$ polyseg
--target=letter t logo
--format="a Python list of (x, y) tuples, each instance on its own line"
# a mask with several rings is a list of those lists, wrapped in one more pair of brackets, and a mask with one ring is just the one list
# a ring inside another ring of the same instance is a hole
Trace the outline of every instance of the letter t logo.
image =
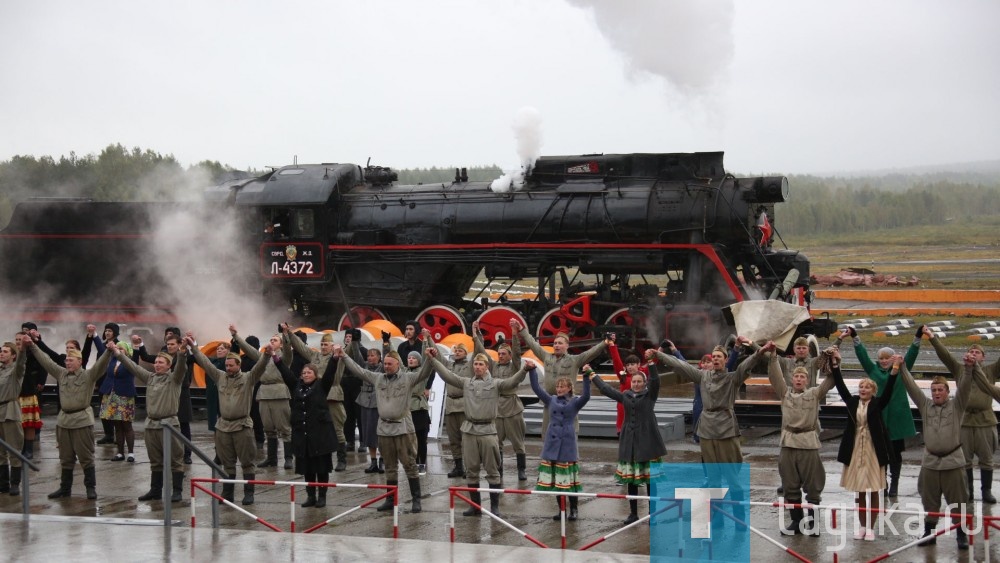
[(675, 499), (689, 499), (691, 503), (691, 539), (711, 539), (711, 500), (724, 498), (729, 489), (725, 488), (675, 488)]

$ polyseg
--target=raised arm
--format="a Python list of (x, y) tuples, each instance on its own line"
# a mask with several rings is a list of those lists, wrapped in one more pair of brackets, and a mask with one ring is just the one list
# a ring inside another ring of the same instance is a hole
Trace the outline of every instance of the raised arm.
[(539, 398), (543, 404), (547, 405), (551, 402), (551, 397), (541, 386), (538, 381), (537, 372), (536, 370), (529, 370), (529, 382), (533, 391)]
[(607, 339), (593, 346), (578, 356), (577, 357), (577, 361), (579, 366), (590, 363), (600, 355), (607, 347), (608, 343)]
[(787, 391), (787, 387), (785, 381), (783, 371), (776, 354), (772, 354), (769, 359), (768, 364), (768, 378), (772, 386), (776, 393), (779, 400), (785, 397)]
[(500, 380), (497, 386), (500, 391), (506, 391), (517, 388), (524, 379), (529, 370), (534, 370), (534, 364), (529, 360), (514, 374), (511, 377)]
[(841, 398), (844, 402), (849, 404), (852, 396), (843, 380), (841, 371), (839, 366), (837, 366), (832, 368), (831, 373), (828, 377), (833, 379), (836, 387)]
[(890, 403), (896, 382), (899, 378), (898, 376), (900, 369), (905, 368), (905, 361), (898, 355), (894, 357), (894, 363), (889, 373), (885, 390), (881, 396), (876, 399), (879, 403), (882, 409), (886, 409)]
[(980, 364), (977, 364), (972, 367), (972, 380), (982, 391), (992, 396), (995, 400), (1000, 401), (1000, 388), (995, 385), (988, 380), (984, 370)]
[(964, 363), (963, 370), (957, 375), (957, 385), (956, 398), (958, 405), (963, 411), (968, 404), (974, 382), (973, 381), (973, 371), (978, 364), (973, 356), (967, 354)]
[(272, 351), (269, 347), (265, 347), (264, 353), (259, 355), (259, 359), (257, 359), (255, 364), (249, 373), (249, 381), (255, 385), (260, 379), (267, 367), (268, 362), (272, 361)]
[(442, 379), (447, 383), (456, 387), (464, 389), (465, 385), (465, 379), (456, 375), (441, 363), (436, 357), (428, 356), (429, 362), (428, 362)]
[(613, 388), (601, 379), (599, 375), (595, 372), (590, 373), (592, 383), (600, 390), (603, 395), (618, 402), (623, 402), (623, 395), (621, 391)]
[(286, 330), (285, 333), (287, 339), (295, 353), (313, 363), (317, 362), (319, 354), (307, 346), (300, 337), (290, 330)]
[(656, 358), (662, 363), (671, 369), (677, 375), (699, 384), (701, 383), (703, 374), (701, 370), (691, 365), (672, 356), (667, 355), (662, 352), (656, 351)]
[(256, 362), (260, 359), (261, 355), (260, 351), (248, 344), (237, 332), (234, 326), (230, 325), (230, 331), (233, 339), (237, 345), (252, 361)]
[(529, 333), (526, 328), (520, 326), (520, 325), (517, 321), (512, 319), (512, 324), (517, 323), (518, 330), (517, 334), (523, 339), (531, 351), (533, 351), (542, 363), (544, 363), (552, 356), (549, 352), (540, 346), (536, 340)]
[(374, 385), (376, 381), (376, 377), (374, 373), (361, 367), (349, 356), (341, 352), (340, 360), (344, 363), (347, 372), (365, 381)]
[(620, 382), (624, 382), (625, 377), (624, 373), (625, 367), (620, 355), (619, 349), (615, 342), (608, 345), (608, 351), (611, 358), (614, 371)]
[(648, 376), (647, 387), (650, 396), (655, 403), (658, 399), (658, 395), (660, 386), (660, 380), (657, 367), (655, 361), (651, 361), (647, 365)]
[[(58, 365), (33, 343), (29, 343), (28, 347), (30, 351), (38, 361), (40, 365), (48, 374), (52, 376), (58, 381), (68, 372), (64, 367)], [(30, 338), (29, 340), (23, 340), (22, 343), (30, 342)]]
[(916, 404), (921, 411), (931, 402), (924, 394), (909, 372), (904, 365), (900, 368), (900, 377), (905, 388), (912, 401)]
[(931, 343), (937, 355), (940, 360), (952, 375), (954, 377), (963, 369), (961, 364), (957, 358), (949, 352), (944, 344), (932, 332), (928, 335)]
[(752, 374), (752, 368), (756, 366), (763, 358), (766, 352), (777, 353), (773, 342), (768, 342), (765, 346), (761, 347), (739, 365), (736, 370), (736, 376), (738, 380), (742, 382), (747, 380)]
[(119, 349), (116, 346), (115, 351), (115, 356), (121, 364), (141, 382), (145, 385), (153, 375), (153, 373), (139, 366), (130, 358)]
[(94, 366), (86, 370), (87, 380), (93, 382), (104, 375), (110, 362), (112, 354), (109, 349), (105, 348), (105, 351), (100, 356)]

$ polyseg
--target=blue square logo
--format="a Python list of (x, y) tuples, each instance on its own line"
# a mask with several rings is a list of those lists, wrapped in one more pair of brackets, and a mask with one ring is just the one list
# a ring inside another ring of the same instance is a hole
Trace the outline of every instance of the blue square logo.
[(651, 506), (650, 551), (651, 561), (663, 562), (686, 561), (750, 562), (750, 506), (741, 503), (749, 500), (750, 473), (749, 464), (672, 463), (656, 463), (651, 465)]

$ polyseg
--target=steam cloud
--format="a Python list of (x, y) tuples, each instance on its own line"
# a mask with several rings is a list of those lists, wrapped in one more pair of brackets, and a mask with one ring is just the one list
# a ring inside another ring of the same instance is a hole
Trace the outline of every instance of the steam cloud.
[(534, 107), (527, 106), (520, 108), (515, 116), (512, 128), (514, 132), (518, 155), (521, 165), (520, 170), (506, 173), (491, 183), (490, 190), (499, 193), (504, 193), (514, 189), (520, 189), (524, 183), (524, 178), (540, 155), (541, 145), (541, 113)]
[(733, 34), (733, 0), (633, 0), (625, 2), (610, 2), (599, 0), (567, 0), (570, 4), (593, 11), (597, 26), (613, 47), (624, 55), (630, 73), (644, 71), (663, 78), (683, 93), (692, 97), (706, 96), (732, 61), (734, 49)]

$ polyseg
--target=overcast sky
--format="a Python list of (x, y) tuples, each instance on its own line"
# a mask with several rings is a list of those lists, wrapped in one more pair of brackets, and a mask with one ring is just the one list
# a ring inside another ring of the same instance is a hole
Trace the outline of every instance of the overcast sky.
[(371, 162), (392, 167), (498, 165), (510, 169), (518, 165), (512, 122), (523, 107), (535, 108), (540, 119), (541, 154), (726, 151), (727, 169), (738, 172), (820, 173), (1000, 159), (1000, 3), (993, 0), (806, 1), (802, 0), (705, 1), (628, 0), (378, 1), (41, 1), (0, 3), (0, 161), (18, 155), (94, 154), (112, 142), (173, 155), (186, 165), (209, 158), (243, 169), (303, 162)]

